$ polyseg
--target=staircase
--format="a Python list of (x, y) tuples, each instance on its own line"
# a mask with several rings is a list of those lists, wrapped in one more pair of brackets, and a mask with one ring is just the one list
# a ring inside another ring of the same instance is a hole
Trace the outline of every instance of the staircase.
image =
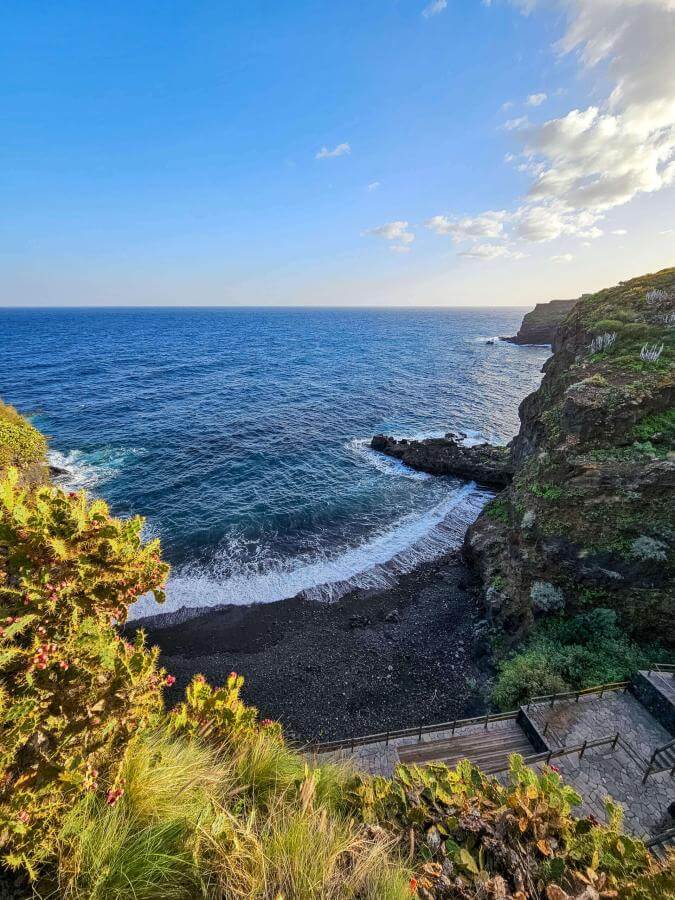
[(652, 854), (659, 862), (664, 863), (668, 862), (670, 857), (675, 851), (675, 828), (671, 828), (666, 831), (648, 840), (646, 844)]
[(441, 762), (453, 767), (462, 759), (467, 758), (487, 773), (497, 772), (507, 767), (509, 754), (518, 753), (524, 756), (533, 755), (533, 748), (525, 733), (513, 719), (496, 730), (483, 730), (468, 734), (453, 736), (438, 740), (398, 747), (399, 758), (402, 763), (410, 765), (419, 765), (435, 762)]
[(675, 739), (659, 748), (653, 752), (646, 777), (653, 772), (660, 772), (668, 770), (675, 771)]

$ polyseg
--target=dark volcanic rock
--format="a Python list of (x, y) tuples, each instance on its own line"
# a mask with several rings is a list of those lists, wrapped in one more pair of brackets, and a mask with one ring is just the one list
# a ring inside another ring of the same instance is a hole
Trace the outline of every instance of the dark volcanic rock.
[(532, 344), (539, 345), (552, 344), (557, 327), (578, 301), (576, 298), (571, 300), (552, 300), (545, 303), (537, 304), (533, 310), (525, 315), (518, 333), (512, 337), (502, 337), (501, 340), (517, 344)]
[(57, 477), (66, 476), (70, 474), (68, 470), (64, 468), (56, 466), (50, 464), (48, 468), (50, 477), (53, 478)]
[(513, 472), (508, 448), (491, 445), (487, 443), (472, 447), (467, 447), (457, 442), (451, 433), (442, 438), (430, 438), (419, 441), (404, 439), (400, 440), (384, 435), (376, 435), (371, 442), (371, 448), (399, 460), (413, 469), (437, 475), (450, 475), (496, 487), (504, 487), (510, 483)]
[(258, 707), (262, 716), (281, 720), (289, 737), (304, 740), (327, 740), (477, 715), (484, 711), (482, 687), (491, 672), (476, 625), (482, 617), (478, 599), (472, 590), (459, 589), (458, 583), (468, 583), (469, 573), (456, 551), (400, 576), (395, 585), (382, 589), (359, 589), (329, 604), (303, 597), (249, 606), (224, 606), (184, 621), (163, 623), (169, 616), (126, 623), (123, 632), (131, 637), (139, 626), (147, 630), (149, 643), (161, 646), (161, 663), (177, 678), (174, 686), (167, 689), (169, 703), (178, 702), (194, 673), (203, 673), (213, 684), (223, 684), (232, 669), (245, 676), (244, 699)]

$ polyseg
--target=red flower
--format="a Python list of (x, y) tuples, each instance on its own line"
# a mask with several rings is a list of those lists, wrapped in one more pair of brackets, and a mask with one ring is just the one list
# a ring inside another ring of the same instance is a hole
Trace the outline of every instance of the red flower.
[(274, 721), (268, 718), (261, 720), (261, 726), (266, 728), (267, 727), (274, 725)]
[(235, 671), (231, 671), (229, 677), (231, 679), (235, 679), (238, 677), (236, 672)]
[(557, 773), (560, 773), (560, 770), (556, 765), (550, 764), (549, 767), (551, 770)]
[(30, 817), (28, 813), (24, 810), (21, 810), (18, 814), (18, 818), (22, 823), (26, 824), (30, 821)]
[(417, 887), (418, 883), (417, 879), (413, 877), (412, 879), (411, 877), (409, 884), (410, 891), (411, 897), (415, 895), (417, 891)]
[(172, 686), (175, 682), (176, 680), (174, 676), (170, 674), (166, 676), (165, 680), (165, 684), (168, 686)]
[(109, 790), (106, 796), (106, 803), (111, 806), (115, 804), (119, 798), (123, 795), (124, 791), (122, 788), (117, 788), (119, 789)]

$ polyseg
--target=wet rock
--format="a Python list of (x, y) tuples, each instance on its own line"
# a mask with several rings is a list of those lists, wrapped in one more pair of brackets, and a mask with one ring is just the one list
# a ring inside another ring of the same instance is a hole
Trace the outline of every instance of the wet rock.
[(470, 447), (460, 444), (451, 433), (442, 438), (430, 438), (418, 441), (414, 440), (401, 440), (381, 434), (372, 437), (371, 448), (386, 455), (398, 459), (411, 468), (436, 475), (450, 475), (494, 487), (504, 487), (510, 483), (513, 473), (513, 468), (509, 448), (492, 445), (487, 443)]

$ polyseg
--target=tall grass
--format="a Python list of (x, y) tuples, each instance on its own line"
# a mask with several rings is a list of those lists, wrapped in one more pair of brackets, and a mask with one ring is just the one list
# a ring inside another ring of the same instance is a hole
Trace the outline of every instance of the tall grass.
[(195, 898), (245, 900), (292, 900), (336, 900), (343, 897), (370, 900), (401, 900), (410, 896), (408, 870), (397, 861), (390, 837), (350, 819), (342, 808), (350, 772), (338, 766), (311, 767), (301, 755), (260, 731), (215, 749), (196, 741), (159, 731), (137, 738), (127, 749), (123, 767), (125, 792), (113, 807), (94, 797), (86, 797), (70, 812), (61, 836), (57, 895), (65, 900), (191, 900)]

